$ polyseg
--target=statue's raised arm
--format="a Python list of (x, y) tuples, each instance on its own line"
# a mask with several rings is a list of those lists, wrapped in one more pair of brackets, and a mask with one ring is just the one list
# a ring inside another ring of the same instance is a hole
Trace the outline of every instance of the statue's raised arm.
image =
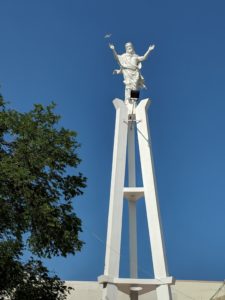
[(115, 49), (115, 46), (113, 44), (109, 44), (109, 48), (113, 51), (113, 54), (116, 60), (118, 60), (118, 55)]
[(143, 56), (139, 56), (138, 58), (140, 62), (146, 60), (150, 53), (150, 52), (154, 50), (155, 46), (156, 45), (150, 45), (147, 51), (146, 52)]
[(109, 44), (110, 49), (113, 51), (113, 54), (120, 67), (119, 71), (114, 69), (113, 74), (123, 74), (125, 87), (125, 101), (130, 100), (131, 96), (131, 91), (138, 91), (143, 88), (146, 88), (143, 77), (141, 74), (140, 70), (142, 66), (141, 63), (142, 61), (146, 60), (150, 53), (155, 47), (154, 45), (151, 45), (143, 56), (140, 56), (135, 53), (133, 45), (130, 42), (125, 44), (125, 48), (126, 52), (120, 55), (118, 55), (113, 44)]
[(109, 44), (109, 48), (112, 50), (114, 57), (118, 63), (120, 67), (119, 71), (118, 69), (115, 69), (113, 72), (113, 74), (121, 74), (122, 72), (121, 66), (120, 62), (119, 57), (115, 49), (115, 46), (113, 44)]

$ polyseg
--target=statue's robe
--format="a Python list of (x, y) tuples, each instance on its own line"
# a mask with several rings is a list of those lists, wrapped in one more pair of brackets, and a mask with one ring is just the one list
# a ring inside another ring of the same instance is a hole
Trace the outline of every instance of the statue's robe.
[(134, 54), (131, 54), (125, 53), (123, 54), (118, 56), (121, 67), (121, 71), (122, 71), (124, 77), (124, 81), (123, 81), (126, 87), (126, 89), (133, 90), (139, 90), (146, 87), (144, 83), (144, 79), (140, 72), (141, 66), (141, 62), (137, 63), (137, 59), (138, 55)]

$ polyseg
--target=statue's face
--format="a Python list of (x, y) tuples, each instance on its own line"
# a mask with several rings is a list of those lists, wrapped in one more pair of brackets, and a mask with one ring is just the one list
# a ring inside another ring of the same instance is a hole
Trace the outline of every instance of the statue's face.
[(126, 53), (133, 54), (134, 53), (134, 49), (132, 45), (133, 44), (127, 44), (126, 47)]

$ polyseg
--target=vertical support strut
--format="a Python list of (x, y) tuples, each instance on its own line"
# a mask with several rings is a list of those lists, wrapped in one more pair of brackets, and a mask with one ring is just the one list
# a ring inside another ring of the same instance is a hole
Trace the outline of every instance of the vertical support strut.
[[(150, 241), (152, 254), (152, 258), (155, 278), (166, 278), (168, 274), (167, 269), (166, 258), (165, 254), (163, 237), (160, 218), (160, 214), (158, 200), (156, 185), (156, 181), (154, 177), (154, 170), (151, 146), (150, 134), (149, 130), (147, 112), (148, 107), (150, 103), (150, 99), (145, 99), (140, 102), (136, 109), (137, 127), (137, 131), (140, 155), (142, 173), (147, 217)], [(170, 287), (167, 285), (162, 285), (157, 288), (157, 300), (170, 300), (171, 296)]]
[[(128, 200), (129, 218), (129, 240), (130, 262), (130, 277), (133, 278), (137, 278), (138, 276), (137, 265), (137, 236), (136, 213), (136, 201)], [(135, 155), (135, 122), (133, 122), (133, 119), (134, 115), (130, 115), (131, 117), (130, 124), (128, 124), (128, 179), (128, 183), (129, 187), (136, 187), (136, 178)]]
[[(137, 232), (136, 209), (136, 201), (128, 200), (129, 220), (129, 243), (130, 265), (130, 278), (138, 278), (137, 259)], [(135, 117), (134, 110), (134, 106), (136, 106), (135, 101), (133, 104), (133, 108), (130, 115), (129, 114), (130, 119), (130, 123), (128, 125), (128, 181), (128, 187), (136, 187), (136, 171), (135, 160), (136, 162), (135, 155), (135, 132), (136, 128), (134, 118)], [(130, 291), (130, 300), (138, 300), (138, 292), (134, 291)]]
[[(116, 118), (113, 155), (110, 196), (107, 237), (106, 252), (104, 275), (114, 277), (119, 277), (120, 248), (121, 244), (122, 215), (123, 207), (123, 193), (125, 174), (126, 151), (127, 143), (127, 134), (128, 126), (127, 122), (128, 118), (128, 112), (127, 108), (125, 104), (122, 100), (116, 99), (113, 102), (116, 109)], [(103, 300), (113, 300), (117, 299), (117, 287), (111, 284), (108, 284), (103, 293)]]

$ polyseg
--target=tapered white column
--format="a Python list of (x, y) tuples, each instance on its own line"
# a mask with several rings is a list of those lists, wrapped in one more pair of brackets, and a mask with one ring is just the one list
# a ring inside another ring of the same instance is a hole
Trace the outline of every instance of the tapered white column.
[[(130, 277), (133, 278), (137, 278), (138, 276), (137, 265), (137, 236), (136, 213), (136, 201), (128, 200), (129, 218), (129, 241), (130, 263)], [(132, 118), (136, 115), (130, 115), (130, 120), (128, 124), (128, 179), (128, 186), (131, 187), (136, 187), (136, 182), (135, 153), (135, 133), (136, 125)]]
[[(147, 217), (150, 241), (151, 247), (153, 266), (155, 278), (158, 279), (166, 278), (168, 274), (167, 269), (166, 258), (164, 248), (164, 243), (160, 219), (160, 215), (156, 185), (156, 181), (154, 177), (154, 171), (153, 160), (152, 156), (150, 135), (148, 123), (147, 110), (150, 103), (150, 99), (145, 99), (140, 102), (136, 109), (137, 129), (138, 140), (139, 146), (141, 165), (145, 198)], [(171, 298), (170, 287), (167, 285), (162, 285), (157, 288), (157, 300), (170, 300)]]
[[(119, 277), (120, 248), (121, 244), (122, 215), (123, 207), (123, 193), (125, 174), (126, 153), (127, 143), (127, 131), (128, 127), (127, 123), (128, 117), (128, 111), (124, 101), (117, 99), (116, 98), (113, 102), (116, 109), (116, 119), (115, 130), (114, 143), (113, 156), (112, 169), (111, 182), (110, 199), (108, 221), (107, 240), (104, 275), (112, 277)], [(113, 284), (108, 284), (104, 291), (103, 300), (116, 300), (117, 289)]]
[[(129, 220), (129, 243), (130, 265), (130, 278), (138, 278), (138, 271), (137, 264), (138, 266), (137, 257), (137, 232), (136, 209), (136, 201), (128, 200)], [(128, 125), (128, 181), (128, 187), (136, 187), (136, 168), (135, 163), (136, 165), (135, 152), (135, 136), (136, 126), (134, 118), (135, 114), (131, 112)], [(130, 300), (138, 300), (138, 292), (130, 291)], [(132, 105), (136, 106), (136, 102)]]

